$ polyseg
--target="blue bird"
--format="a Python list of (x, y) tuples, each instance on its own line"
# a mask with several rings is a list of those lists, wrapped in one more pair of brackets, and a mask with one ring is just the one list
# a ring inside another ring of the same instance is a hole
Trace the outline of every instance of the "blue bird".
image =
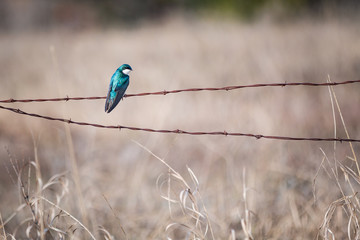
[(129, 84), (129, 75), (128, 75), (132, 70), (131, 66), (127, 64), (123, 64), (116, 70), (111, 79), (111, 80), (106, 100), (105, 107), (105, 112), (109, 113), (116, 107), (119, 102), (123, 97), (126, 90)]

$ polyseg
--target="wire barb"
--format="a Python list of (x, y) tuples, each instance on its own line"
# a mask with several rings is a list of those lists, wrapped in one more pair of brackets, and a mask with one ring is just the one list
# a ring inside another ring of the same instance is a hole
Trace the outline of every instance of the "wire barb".
[(126, 129), (134, 131), (138, 131), (160, 133), (171, 133), (175, 134), (198, 135), (214, 135), (233, 136), (254, 137), (257, 139), (263, 138), (268, 139), (278, 140), (295, 141), (316, 141), (335, 142), (333, 141), (342, 142), (360, 142), (360, 139), (353, 139), (347, 138), (349, 139), (337, 138), (312, 138), (298, 137), (276, 136), (272, 136), (251, 134), (232, 132), (222, 131), (218, 132), (212, 131), (214, 132), (201, 132), (195, 131), (197, 132), (186, 131), (178, 129), (174, 130), (168, 130), (160, 129), (162, 130), (155, 129), (143, 128), (127, 126), (117, 125), (104, 125), (85, 122), (74, 121), (70, 119), (69, 120), (65, 119), (41, 115), (33, 113), (28, 113), (18, 109), (6, 107), (0, 105), (0, 109), (11, 111), (15, 113), (48, 120), (55, 121), (65, 122), (71, 124), (86, 126), (90, 126), (99, 128), (120, 129)]
[(262, 135), (255, 135), (253, 136), (257, 139), (260, 139), (264, 136)]

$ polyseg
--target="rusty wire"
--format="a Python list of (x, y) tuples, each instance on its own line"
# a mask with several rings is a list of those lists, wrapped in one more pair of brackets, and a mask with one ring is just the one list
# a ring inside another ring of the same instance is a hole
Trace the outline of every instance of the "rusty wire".
[[(281, 83), (259, 84), (243, 85), (229, 86), (217, 88), (195, 88), (172, 90), (168, 91), (166, 90), (154, 92), (148, 92), (133, 94), (125, 94), (124, 98), (130, 97), (134, 97), (154, 95), (164, 95), (185, 92), (211, 91), (227, 91), (244, 88), (272, 87), (298, 86), (310, 86), (314, 87), (323, 86), (333, 86), (349, 84), (355, 83), (359, 83), (360, 80), (350, 80), (352, 81), (335, 82), (317, 83), (307, 82)], [(54, 98), (32, 99), (14, 99), (0, 100), (0, 103), (8, 103), (21, 102), (25, 103), (30, 102), (46, 102), (59, 101), (82, 100), (89, 100), (106, 99), (106, 96), (100, 97), (70, 97), (69, 96), (62, 98)]]
[(70, 119), (54, 118), (56, 117), (45, 116), (33, 113), (28, 113), (18, 109), (6, 107), (0, 105), (0, 108), (6, 110), (11, 111), (15, 113), (48, 120), (64, 122), (70, 124), (85, 126), (90, 126), (98, 128), (119, 129), (119, 130), (124, 129), (135, 131), (140, 131), (158, 133), (171, 133), (175, 134), (198, 135), (212, 135), (235, 136), (250, 137), (258, 139), (264, 138), (265, 139), (281, 140), (292, 141), (322, 141), (331, 142), (335, 141), (340, 142), (360, 142), (360, 139), (356, 139), (330, 138), (312, 138), (298, 137), (276, 136), (265, 135), (259, 134), (243, 133), (222, 131), (213, 131), (209, 132), (195, 131), (186, 131), (178, 129), (174, 130), (167, 130), (144, 128), (134, 127), (119, 125), (104, 125), (84, 122), (74, 121)]

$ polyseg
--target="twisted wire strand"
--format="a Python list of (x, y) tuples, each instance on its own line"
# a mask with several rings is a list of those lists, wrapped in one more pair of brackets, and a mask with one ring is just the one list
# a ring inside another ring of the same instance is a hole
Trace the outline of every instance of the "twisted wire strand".
[[(299, 86), (309, 86), (313, 87), (330, 86), (344, 85), (348, 84), (359, 83), (360, 80), (352, 80), (348, 81), (338, 82), (314, 83), (310, 82), (278, 83), (263, 84), (263, 83), (259, 84), (243, 85), (229, 86), (217, 88), (193, 88), (173, 90), (168, 91), (166, 90), (154, 92), (148, 92), (133, 94), (125, 94), (123, 98), (134, 97), (146, 96), (153, 95), (163, 95), (179, 93), (184, 92), (188, 92), (211, 91), (229, 91), (237, 89), (248, 88), (271, 87)], [(31, 99), (12, 99), (0, 100), (0, 103), (10, 103), (21, 102), (25, 103), (32, 102), (45, 102), (64, 101), (68, 101), (91, 100), (106, 99), (106, 96), (90, 97), (70, 97), (69, 96), (62, 98), (53, 98)]]
[(176, 134), (197, 135), (214, 135), (233, 136), (250, 137), (258, 139), (264, 138), (265, 139), (281, 140), (290, 141), (318, 141), (331, 142), (335, 141), (340, 142), (360, 142), (360, 139), (356, 139), (332, 138), (311, 138), (299, 137), (277, 136), (266, 135), (258, 134), (244, 133), (221, 131), (212, 131), (208, 132), (196, 131), (186, 131), (178, 129), (174, 130), (155, 129), (134, 127), (129, 126), (117, 125), (104, 125), (85, 122), (81, 122), (72, 120), (41, 115), (33, 113), (28, 113), (18, 109), (6, 107), (0, 105), (0, 109), (11, 111), (15, 113), (48, 120), (55, 121), (64, 122), (70, 124), (85, 126), (89, 126), (98, 128), (119, 129), (119, 130), (124, 129), (135, 131), (140, 131), (158, 133)]

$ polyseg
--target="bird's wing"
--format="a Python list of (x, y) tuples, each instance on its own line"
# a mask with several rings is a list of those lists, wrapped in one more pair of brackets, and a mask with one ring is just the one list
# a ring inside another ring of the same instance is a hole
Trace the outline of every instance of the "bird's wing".
[(116, 106), (122, 98), (123, 97), (126, 90), (129, 84), (128, 78), (127, 80), (123, 82), (120, 86), (120, 87), (115, 88), (115, 96), (116, 97), (112, 98), (109, 97), (111, 90), (110, 91), (108, 95), (105, 107), (107, 113), (110, 113)]
[(107, 112), (109, 108), (110, 98), (110, 94), (112, 90), (113, 81), (111, 80), (109, 88), (107, 95), (105, 106), (105, 112)]
[(125, 89), (124, 93), (125, 92), (129, 84), (129, 77), (127, 76), (128, 77), (124, 77), (120, 78), (120, 83), (116, 85), (115, 90), (116, 91), (123, 91), (121, 90)]

